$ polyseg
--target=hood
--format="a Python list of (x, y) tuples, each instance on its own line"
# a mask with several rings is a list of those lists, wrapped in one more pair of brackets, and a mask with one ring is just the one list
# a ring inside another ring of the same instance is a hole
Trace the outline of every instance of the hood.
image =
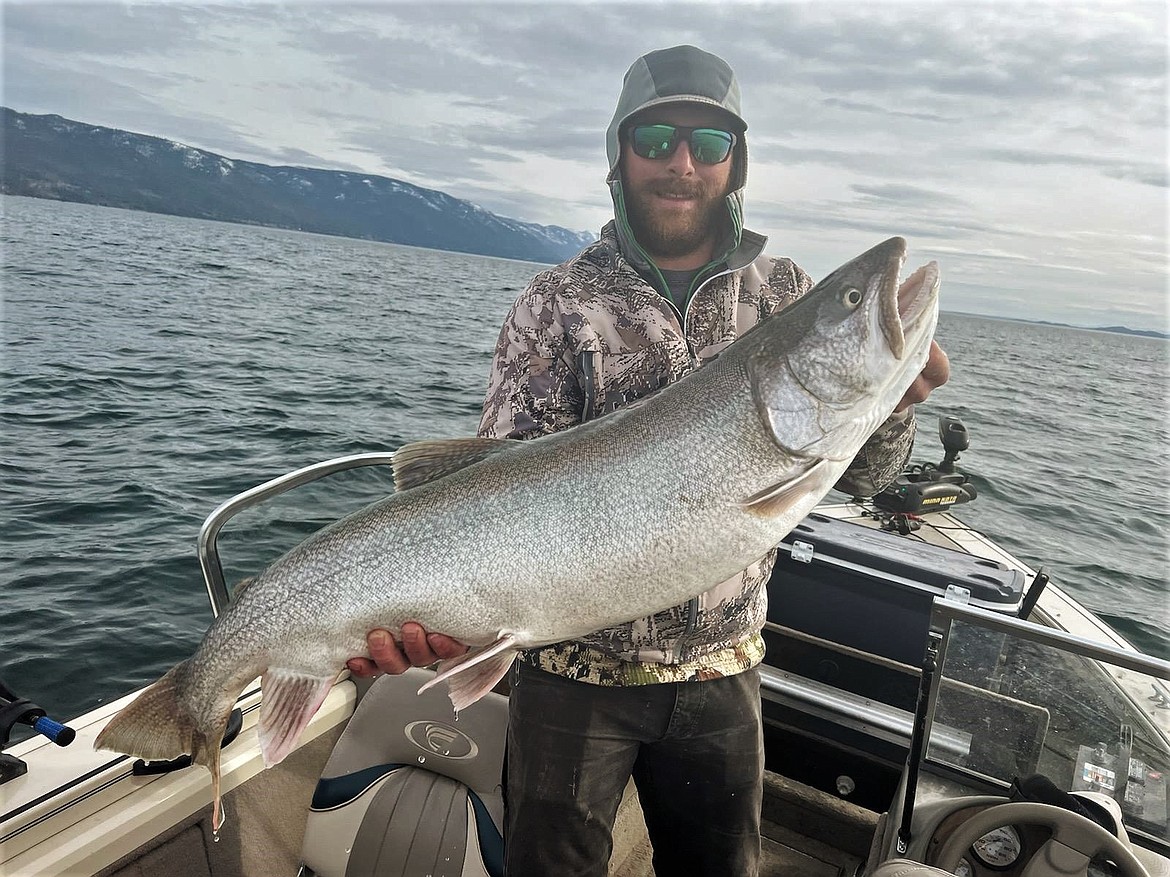
[(651, 52), (637, 59), (626, 73), (615, 113), (607, 130), (606, 143), (609, 170), (607, 178), (614, 204), (619, 243), (626, 258), (642, 271), (652, 270), (656, 276), (659, 272), (635, 240), (627, 222), (621, 178), (618, 168), (621, 152), (620, 134), (623, 126), (635, 115), (652, 107), (681, 103), (694, 103), (717, 108), (727, 114), (729, 126), (739, 135), (732, 158), (734, 163), (731, 188), (726, 198), (729, 234), (725, 244), (717, 248), (717, 262), (727, 261), (740, 244), (743, 225), (743, 188), (746, 182), (747, 156), (745, 133), (747, 126), (740, 114), (740, 90), (734, 72), (724, 60), (693, 46), (683, 45)]

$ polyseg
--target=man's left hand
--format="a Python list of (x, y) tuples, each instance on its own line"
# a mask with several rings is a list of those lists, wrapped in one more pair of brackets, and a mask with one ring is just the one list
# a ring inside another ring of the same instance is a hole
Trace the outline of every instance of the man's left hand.
[(932, 341), (926, 366), (916, 378), (898, 404), (895, 413), (901, 413), (911, 405), (925, 401), (933, 390), (947, 382), (950, 374), (949, 359), (945, 353), (936, 341)]

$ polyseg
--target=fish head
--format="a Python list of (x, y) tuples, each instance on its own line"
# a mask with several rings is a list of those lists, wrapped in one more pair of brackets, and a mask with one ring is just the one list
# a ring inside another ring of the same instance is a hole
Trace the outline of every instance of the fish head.
[(939, 275), (937, 263), (928, 263), (899, 284), (899, 274), (906, 255), (906, 240), (895, 236), (830, 273), (797, 302), (761, 324), (746, 365), (755, 404), (775, 443), (791, 456), (842, 461), (852, 458), (871, 434), (887, 418), (926, 363), (937, 320)]

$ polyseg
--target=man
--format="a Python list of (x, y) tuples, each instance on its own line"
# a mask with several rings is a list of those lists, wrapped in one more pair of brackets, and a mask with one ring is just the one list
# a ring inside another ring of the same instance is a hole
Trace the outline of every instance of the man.
[[(497, 343), (480, 435), (528, 439), (557, 431), (621, 407), (701, 366), (756, 323), (808, 292), (813, 281), (790, 260), (763, 257), (764, 238), (742, 227), (742, 201), (748, 163), (737, 79), (723, 60), (691, 46), (679, 46), (640, 57), (629, 70), (606, 140), (615, 219), (583, 253), (535, 278), (509, 312)], [(507, 772), (506, 868), (509, 875), (605, 875), (612, 846), (612, 823), (627, 779), (635, 778), (653, 845), (658, 874), (751, 875), (758, 871), (763, 759), (758, 670), (772, 553), (737, 576), (681, 606), (585, 638), (526, 652), (512, 673)], [(868, 442), (837, 487), (853, 494), (872, 495), (894, 479), (909, 457), (914, 431), (912, 405), (948, 378), (946, 357), (934, 346), (930, 363), (895, 411)], [(401, 651), (385, 631), (371, 633), (370, 650), (380, 670), (395, 672), (463, 652), (463, 645), (407, 624)], [(364, 676), (376, 668), (357, 658), (350, 666)]]

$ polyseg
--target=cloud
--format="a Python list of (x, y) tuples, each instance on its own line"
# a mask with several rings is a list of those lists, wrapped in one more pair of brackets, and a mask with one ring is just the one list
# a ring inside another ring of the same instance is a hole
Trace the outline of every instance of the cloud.
[(102, 63), (92, 63), (83, 70), (72, 70), (29, 57), (19, 49), (9, 51), (4, 52), (4, 104), (22, 112), (51, 113), (91, 124), (120, 128), (200, 145), (208, 149), (236, 153), (249, 148), (251, 144), (241, 127), (221, 117), (175, 112), (147, 94), (164, 82), (174, 84), (175, 76), (145, 74), (133, 77), (134, 85), (125, 82), (124, 67)]
[(28, 3), (8, 2), (3, 5), (4, 47), (18, 46), (63, 57), (82, 55), (89, 57), (122, 57), (148, 52), (164, 55), (190, 43), (199, 33), (196, 9), (192, 7), (121, 3)]
[(980, 155), (992, 160), (1032, 166), (1061, 166), (1086, 168), (1099, 171), (1109, 177), (1136, 182), (1146, 185), (1162, 187), (1170, 186), (1170, 180), (1165, 163), (1145, 162), (1141, 163), (1104, 156), (1076, 154), (1023, 149), (986, 149)]
[(964, 199), (952, 196), (940, 191), (926, 189), (918, 186), (894, 183), (873, 185), (855, 184), (850, 187), (862, 197), (862, 201), (880, 207), (891, 205), (929, 207), (960, 207), (966, 204)]
[(821, 102), (823, 106), (839, 108), (851, 113), (862, 113), (883, 118), (902, 118), (939, 123), (953, 123), (957, 121), (957, 117), (953, 116), (949, 117), (935, 113), (906, 111), (894, 109), (872, 102), (864, 102), (833, 97), (828, 97)]
[(515, 218), (596, 230), (609, 215), (603, 136), (628, 65), (647, 50), (688, 41), (725, 56), (738, 71), (749, 127), (748, 221), (805, 260), (828, 269), (881, 236), (900, 233), (954, 265), (943, 270), (989, 289), (1027, 284), (1090, 303), (1098, 299), (1103, 274), (1117, 274), (1152, 310), (1165, 309), (1167, 193), (1167, 9), (1163, 3), (760, 3), (756, 4), (510, 3), (180, 5), (172, 3), (9, 3), (4, 6), (4, 103), (169, 138), (237, 158), (377, 173), (445, 191)]

